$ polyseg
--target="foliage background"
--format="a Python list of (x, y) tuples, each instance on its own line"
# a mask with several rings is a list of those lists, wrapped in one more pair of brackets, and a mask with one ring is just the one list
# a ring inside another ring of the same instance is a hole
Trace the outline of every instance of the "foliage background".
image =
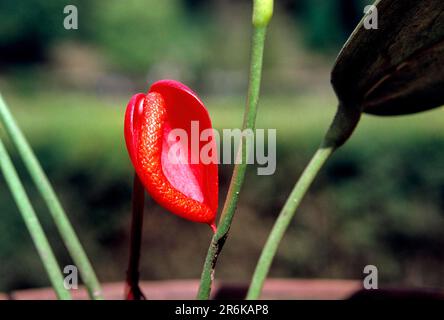
[[(79, 30), (63, 29), (63, 1), (26, 0), (20, 1), (0, 0), (0, 89), (25, 132), (55, 187), (102, 281), (119, 281), (124, 278), (128, 244), (132, 169), (124, 147), (122, 129), (124, 108), (133, 92), (145, 91), (151, 82), (161, 78), (174, 78), (188, 84), (202, 96), (218, 129), (240, 127), (247, 81), (250, 27), (250, 1), (194, 0), (69, 1), (79, 8)], [(331, 278), (361, 278), (364, 265), (371, 264), (378, 266), (381, 285), (435, 287), (444, 286), (444, 275), (440, 267), (444, 262), (444, 138), (442, 109), (418, 115), (388, 119), (366, 116), (349, 144), (336, 154), (316, 181), (283, 242), (271, 272), (272, 277)], [(294, 182), (319, 142), (335, 110), (336, 101), (329, 83), (329, 72), (337, 52), (361, 16), (366, 1), (334, 0), (278, 0), (267, 43), (263, 87), (258, 120), (258, 128), (277, 128), (277, 170), (274, 176), (256, 176), (254, 168), (250, 168), (230, 237), (220, 259), (217, 276), (225, 280), (248, 281), (267, 235)], [(142, 278), (146, 280), (198, 278), (211, 234), (209, 228), (177, 218), (150, 201), (147, 205), (143, 245)], [(0, 182), (0, 291), (49, 285), (44, 271), (2, 176)], [(13, 148), (9, 148), (62, 265), (71, 263), (46, 210)], [(232, 168), (223, 164), (220, 171), (222, 204)]]

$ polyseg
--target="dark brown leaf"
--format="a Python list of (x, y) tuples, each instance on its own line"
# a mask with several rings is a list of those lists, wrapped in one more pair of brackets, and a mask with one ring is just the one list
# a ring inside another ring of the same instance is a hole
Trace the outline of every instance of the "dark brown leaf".
[(332, 84), (341, 103), (348, 107), (361, 108), (364, 112), (381, 115), (394, 115), (414, 113), (444, 105), (444, 0), (381, 0), (376, 2), (379, 16), (379, 29), (366, 30), (361, 22), (348, 40), (338, 57), (332, 73)]

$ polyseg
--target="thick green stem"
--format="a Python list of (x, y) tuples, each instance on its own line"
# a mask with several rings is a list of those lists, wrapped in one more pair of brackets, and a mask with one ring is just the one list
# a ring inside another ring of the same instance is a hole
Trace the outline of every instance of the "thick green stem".
[(278, 217), (268, 238), (256, 267), (249, 290), (247, 295), (247, 299), (255, 299), (259, 298), (260, 293), (274, 257), (277, 251), (279, 245), (288, 227), (294, 216), (294, 214), (300, 203), (303, 197), (312, 183), (317, 174), (323, 165), (333, 152), (335, 148), (331, 147), (321, 147), (317, 151), (295, 186), (287, 200)]
[[(243, 160), (237, 162), (234, 169), (227, 196), (217, 228), (217, 230), (213, 237), (208, 250), (201, 277), (200, 285), (197, 298), (200, 299), (208, 299), (210, 295), (217, 259), (221, 251), (227, 237), (237, 205), (240, 193), (244, 180), (247, 166), (246, 155), (246, 141), (241, 141), (238, 153), (237, 158)], [(266, 26), (253, 27), (251, 61), (248, 93), (244, 118), (243, 129), (249, 129), (254, 130), (260, 89), (263, 55), (264, 45), (266, 33)]]
[(38, 190), (46, 203), (48, 208), (63, 240), (71, 256), (79, 271), (83, 281), (88, 290), (89, 294), (92, 299), (102, 299), (102, 291), (94, 271), (84, 250), (49, 181), (22, 132), (16, 123), (1, 95), (0, 96), (0, 119), (9, 135), (11, 140), (17, 149)]
[(64, 286), (64, 278), (60, 270), (53, 252), (43, 230), (36, 214), (22, 184), (10, 158), (3, 143), (0, 138), (0, 164), (3, 174), (24, 221), (39, 254), (56, 294), (59, 299), (70, 300), (71, 296)]
[(347, 107), (342, 104), (340, 104), (332, 124), (329, 129), (320, 148), (317, 151), (297, 182), (280, 213), (275, 223), (263, 249), (255, 270), (249, 290), (246, 298), (250, 300), (259, 298), (262, 289), (266, 278), (281, 241), (299, 206), (304, 196), (322, 167), (335, 150), (346, 142), (353, 132), (360, 119), (361, 111), (358, 107)]

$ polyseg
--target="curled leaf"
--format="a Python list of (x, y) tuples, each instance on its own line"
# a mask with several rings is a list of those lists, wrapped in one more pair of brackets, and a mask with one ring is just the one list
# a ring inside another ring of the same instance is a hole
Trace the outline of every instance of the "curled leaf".
[(397, 115), (414, 113), (438, 107), (444, 104), (444, 0), (380, 0), (375, 3), (378, 13), (378, 29), (366, 29), (362, 20), (346, 43), (338, 57), (332, 73), (332, 84), (341, 103), (350, 108), (359, 108), (364, 112), (379, 115)]

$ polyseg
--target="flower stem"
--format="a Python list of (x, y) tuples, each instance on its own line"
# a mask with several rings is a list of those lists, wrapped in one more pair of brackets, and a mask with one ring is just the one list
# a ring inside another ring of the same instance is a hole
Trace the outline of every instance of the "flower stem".
[(132, 220), (131, 225), (130, 248), (130, 252), (126, 282), (126, 291), (125, 295), (127, 300), (145, 300), (145, 297), (139, 286), (139, 268), (143, 222), (144, 200), (144, 188), (137, 174), (135, 172), (134, 176), (132, 202)]
[(323, 142), (309, 163), (294, 187), (279, 215), (275, 223), (263, 249), (255, 270), (246, 298), (250, 300), (259, 298), (262, 289), (273, 260), (276, 254), (278, 247), (304, 196), (322, 167), (336, 149), (342, 145), (349, 139), (360, 119), (361, 111), (359, 108), (350, 108), (340, 104), (337, 112), (332, 124), (327, 132)]
[(3, 143), (0, 138), (0, 164), (3, 174), (21, 214), (45, 268), (56, 294), (59, 299), (67, 300), (71, 300), (71, 294), (64, 288), (64, 278), (59, 268), (58, 264), (40, 223), (16, 171)]
[[(245, 142), (241, 141), (239, 150), (236, 158), (243, 161), (237, 161), (232, 175), (226, 200), (224, 205), (216, 232), (213, 236), (207, 253), (201, 277), (197, 298), (201, 300), (208, 299), (210, 295), (217, 259), (222, 249), (226, 239), (234, 216), (238, 201), (240, 192), (244, 181), (247, 165), (246, 156), (247, 151)], [(270, 10), (267, 11), (269, 15), (268, 20), (262, 19), (260, 26), (253, 21), (253, 30), (251, 54), (251, 61), (249, 79), (249, 86), (243, 125), (243, 129), (255, 130), (255, 123), (260, 90), (264, 45), (268, 21), (271, 16)], [(255, 6), (262, 1), (255, 1)], [(264, 1), (272, 5), (272, 1)]]
[(95, 273), (85, 252), (50, 183), (47, 177), (22, 132), (16, 123), (0, 93), (0, 119), (22, 159), (34, 182), (39, 192), (43, 198), (49, 210), (63, 240), (72, 258), (78, 269), (89, 294), (92, 299), (103, 299), (101, 288)]

